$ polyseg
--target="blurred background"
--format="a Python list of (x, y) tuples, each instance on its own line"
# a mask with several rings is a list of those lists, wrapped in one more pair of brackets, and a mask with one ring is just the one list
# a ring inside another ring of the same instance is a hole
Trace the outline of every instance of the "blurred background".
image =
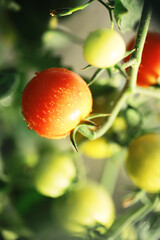
[[(36, 72), (52, 67), (65, 67), (79, 73), (87, 82), (95, 71), (94, 67), (82, 71), (87, 65), (84, 59), (82, 50), (83, 42), (90, 32), (98, 28), (110, 27), (110, 21), (108, 12), (101, 4), (95, 1), (88, 7), (69, 16), (58, 18), (50, 16), (50, 9), (74, 7), (84, 4), (88, 1), (73, 0), (65, 1), (34, 1), (28, 0), (18, 1), (0, 0), (0, 7), (0, 240), (30, 240), (78, 239), (78, 237), (69, 236), (57, 227), (57, 221), (52, 208), (56, 199), (42, 193), (35, 184), (35, 177), (40, 168), (44, 169), (50, 159), (55, 159), (60, 156), (66, 156), (74, 161), (77, 174), (70, 177), (71, 188), (86, 178), (97, 182), (104, 186), (113, 198), (117, 214), (123, 211), (122, 205), (123, 197), (132, 186), (125, 172), (123, 164), (126, 154), (126, 149), (131, 139), (149, 124), (151, 128), (158, 128), (160, 117), (160, 106), (157, 100), (141, 98), (137, 100), (134, 98), (130, 100), (130, 105), (124, 106), (109, 133), (98, 143), (89, 142), (81, 136), (76, 136), (80, 152), (75, 152), (68, 137), (61, 140), (50, 140), (42, 138), (32, 131), (28, 129), (21, 113), (21, 96), (23, 89)], [(113, 102), (124, 83), (123, 77), (116, 74), (112, 79), (105, 73), (100, 76), (100, 81), (91, 87), (94, 99), (94, 105), (93, 112), (109, 112)], [(150, 29), (159, 31), (159, 20), (157, 16), (151, 21)], [(136, 32), (128, 32), (123, 34), (126, 44)], [(134, 106), (135, 101), (139, 107), (138, 111)], [(102, 124), (105, 119), (100, 119), (98, 124)], [(141, 119), (142, 114), (144, 118), (143, 125)], [(115, 29), (120, 32), (118, 28), (115, 23)], [(153, 112), (152, 117), (149, 112)], [(46, 178), (44, 174), (44, 183)]]

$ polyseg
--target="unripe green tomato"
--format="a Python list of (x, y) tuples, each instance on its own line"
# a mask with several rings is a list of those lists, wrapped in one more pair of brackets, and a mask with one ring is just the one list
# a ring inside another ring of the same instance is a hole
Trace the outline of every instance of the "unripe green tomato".
[(85, 59), (89, 64), (98, 68), (108, 68), (113, 66), (121, 60), (124, 56), (126, 50), (126, 46), (124, 41), (122, 37), (121, 37), (119, 33), (111, 29), (99, 29), (92, 32), (91, 32), (85, 41), (83, 49), (83, 54)]
[(151, 193), (155, 193), (160, 191), (160, 135), (158, 134), (148, 134), (141, 136), (133, 141), (129, 147), (127, 160), (126, 161), (126, 166), (128, 174), (131, 179), (135, 185), (144, 190)]
[(100, 224), (102, 228), (97, 228), (97, 232), (98, 230), (101, 232), (103, 228), (108, 228), (112, 225), (115, 217), (115, 210), (113, 202), (111, 198), (104, 188), (100, 185), (98, 183), (89, 181), (83, 185), (74, 189), (60, 199), (58, 199), (54, 206), (54, 211), (56, 212), (56, 216), (62, 228), (68, 232), (73, 233), (77, 233), (82, 234), (86, 233), (87, 228), (93, 228)]
[(42, 41), (45, 48), (49, 49), (53, 49), (62, 48), (66, 46), (66, 45), (70, 43), (70, 40), (68, 36), (67, 36), (63, 33), (59, 31), (55, 30), (47, 30), (49, 31), (45, 31), (42, 36)]
[(52, 158), (50, 158), (42, 159), (37, 167), (36, 172), (35, 170), (34, 184), (35, 188), (42, 194), (46, 196), (53, 197), (58, 197), (62, 195), (68, 189), (72, 182), (76, 177), (76, 168), (72, 158), (70, 156), (66, 155), (56, 155)]

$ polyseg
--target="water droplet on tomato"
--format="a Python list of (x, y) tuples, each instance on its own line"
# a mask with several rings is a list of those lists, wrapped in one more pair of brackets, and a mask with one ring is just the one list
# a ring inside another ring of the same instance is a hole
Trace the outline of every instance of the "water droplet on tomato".
[(46, 123), (47, 122), (45, 118), (43, 118), (42, 121)]
[(27, 128), (30, 130), (33, 128), (28, 124)]

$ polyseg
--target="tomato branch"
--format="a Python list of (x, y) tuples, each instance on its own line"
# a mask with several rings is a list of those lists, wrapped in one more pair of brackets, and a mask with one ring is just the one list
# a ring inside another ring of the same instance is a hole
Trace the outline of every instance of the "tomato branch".
[(88, 84), (88, 86), (92, 85), (96, 80), (99, 75), (105, 70), (103, 69), (100, 69), (96, 70), (96, 71), (93, 75)]
[(146, 37), (148, 30), (151, 17), (151, 8), (149, 0), (145, 0), (140, 21), (139, 26), (137, 33), (137, 37), (133, 49), (135, 49), (131, 56), (131, 62), (132, 60), (137, 61), (132, 65), (131, 65), (129, 69), (129, 73), (127, 77), (128, 80), (127, 80), (125, 85), (117, 100), (116, 100), (109, 117), (108, 119), (100, 129), (95, 132), (94, 139), (98, 138), (105, 134), (112, 125), (115, 119), (123, 106), (129, 97), (136, 92), (136, 85), (138, 69), (140, 64), (141, 60), (142, 53)]
[(104, 6), (106, 7), (109, 13), (109, 15), (111, 23), (111, 29), (113, 29), (114, 25), (112, 13), (112, 10), (115, 9), (108, 4), (103, 2), (102, 0), (98, 0), (98, 2), (99, 2)]
[(100, 129), (99, 127), (99, 130), (95, 132), (94, 139), (101, 137), (101, 136), (105, 134), (104, 133), (108, 131), (108, 130), (112, 125), (116, 117), (124, 104), (130, 95), (130, 93), (129, 89), (127, 90), (126, 86), (128, 85), (125, 85), (125, 86), (117, 100), (115, 102), (112, 110), (110, 115), (108, 119)]
[(151, 17), (151, 5), (149, 0), (145, 0), (141, 18), (139, 25), (138, 32), (137, 30), (137, 35), (133, 49), (137, 49), (132, 53), (131, 57), (131, 61), (132, 59), (136, 60), (136, 63), (129, 68), (129, 76), (128, 76), (130, 81), (129, 85), (133, 92), (135, 91), (136, 83), (137, 79), (137, 75), (139, 67), (141, 60), (143, 49), (149, 26), (150, 21)]
[(153, 201), (149, 203), (144, 205), (136, 206), (130, 209), (124, 214), (119, 216), (108, 231), (105, 236), (108, 237), (103, 239), (117, 239), (123, 230), (123, 229), (128, 227), (130, 225), (137, 222), (153, 210), (159, 202), (159, 198), (157, 196)]

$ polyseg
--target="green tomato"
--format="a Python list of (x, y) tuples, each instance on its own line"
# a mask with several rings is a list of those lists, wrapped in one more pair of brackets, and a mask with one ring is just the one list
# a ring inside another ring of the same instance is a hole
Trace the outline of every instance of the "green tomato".
[[(115, 210), (113, 202), (109, 195), (102, 186), (95, 182), (90, 181), (74, 189), (60, 199), (57, 199), (57, 201), (54, 205), (54, 211), (56, 212), (56, 216), (62, 228), (68, 232), (73, 233), (78, 233), (82, 234), (86, 233), (87, 228), (93, 228), (95, 227), (97, 231), (104, 232), (104, 228), (109, 228), (112, 224), (114, 220), (115, 216)], [(99, 223), (99, 228), (98, 226)]]
[(82, 143), (80, 147), (81, 152), (87, 156), (91, 158), (94, 158), (101, 159), (110, 157), (112, 155), (110, 147), (106, 140), (103, 138), (97, 138), (99, 139), (92, 140), (88, 140)]
[(126, 46), (124, 41), (122, 37), (119, 34), (119, 33), (111, 29), (99, 29), (92, 32), (90, 33), (86, 40), (84, 44), (83, 50), (83, 54), (85, 59), (89, 64), (98, 68), (108, 68), (113, 66), (121, 60), (124, 56), (126, 50)]
[(126, 161), (126, 166), (128, 174), (131, 179), (135, 185), (144, 190), (151, 193), (155, 193), (160, 191), (160, 135), (156, 134), (148, 134), (141, 136), (133, 141), (129, 147), (127, 160)]
[(56, 30), (49, 30), (43, 33), (42, 37), (42, 41), (45, 48), (48, 49), (53, 49), (62, 48), (66, 46), (66, 45), (70, 43), (70, 38), (64, 34), (65, 33), (59, 31), (55, 29)]
[(58, 197), (64, 194), (64, 192), (68, 189), (72, 182), (76, 177), (76, 168), (72, 158), (70, 156), (66, 155), (56, 155), (52, 158), (50, 158), (42, 159), (36, 169), (34, 179), (34, 185), (37, 190), (42, 194), (46, 196), (53, 197)]
[(111, 142), (108, 141), (104, 138), (97, 138), (99, 139), (91, 140), (87, 140), (83, 142), (80, 146), (80, 151), (85, 155), (90, 158), (97, 159), (102, 159), (111, 157), (112, 155), (116, 153), (120, 150), (120, 146), (118, 144)]

